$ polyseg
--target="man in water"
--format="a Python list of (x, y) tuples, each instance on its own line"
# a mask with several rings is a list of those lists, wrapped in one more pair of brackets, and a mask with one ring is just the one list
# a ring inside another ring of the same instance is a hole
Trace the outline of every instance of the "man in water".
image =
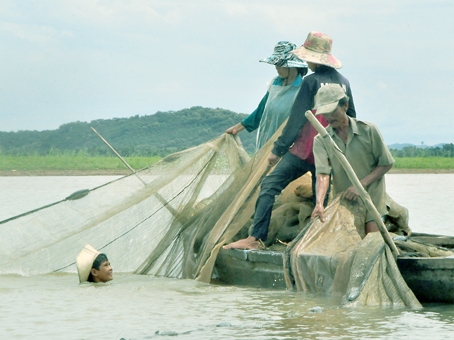
[[(392, 168), (394, 160), (377, 127), (372, 123), (358, 120), (347, 115), (349, 103), (349, 98), (342, 87), (337, 84), (327, 84), (319, 89), (315, 97), (316, 116), (322, 114), (329, 124), (326, 130), (351, 165), (361, 184), (369, 194), (373, 203), (382, 217), (388, 213), (386, 188), (384, 175)], [(317, 135), (314, 139), (313, 151), (315, 160), (316, 174), (316, 205), (312, 214), (312, 218), (319, 216), (321, 221), (324, 222), (324, 201), (330, 182), (330, 173), (332, 177), (332, 186), (333, 196), (343, 191), (343, 197), (348, 200), (356, 200), (360, 195), (350, 181), (347, 174), (342, 165), (330, 148), (326, 147), (322, 135)], [(373, 218), (373, 214), (368, 212), (366, 218), (365, 233), (378, 231), (377, 225)]]
[(105, 283), (113, 279), (112, 268), (110, 262), (105, 254), (101, 253), (91, 246), (92, 245), (87, 244), (78, 255), (76, 262), (79, 278), (80, 283), (86, 282)]

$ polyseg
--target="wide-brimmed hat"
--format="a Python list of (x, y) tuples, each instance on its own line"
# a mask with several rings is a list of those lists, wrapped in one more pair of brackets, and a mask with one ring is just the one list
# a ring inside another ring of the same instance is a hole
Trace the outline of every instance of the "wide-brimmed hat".
[(338, 84), (328, 84), (321, 87), (317, 92), (314, 98), (315, 103), (313, 109), (316, 110), (316, 115), (330, 113), (334, 111), (338, 105), (340, 99), (341, 99), (347, 96), (343, 88)]
[(76, 262), (77, 269), (80, 283), (87, 281), (91, 271), (94, 262), (96, 257), (101, 253), (91, 246), (92, 245), (87, 244), (82, 250), (77, 257)]
[(307, 37), (305, 43), (300, 47), (291, 52), (295, 55), (300, 59), (305, 61), (328, 66), (332, 67), (337, 69), (342, 67), (342, 62), (336, 58), (331, 54), (332, 44), (332, 39), (327, 35), (323, 33), (317, 32), (310, 32)]
[(269, 57), (258, 61), (263, 62), (270, 64), (281, 67), (292, 68), (308, 68), (307, 63), (297, 58), (291, 51), (297, 48), (297, 45), (292, 43), (288, 41), (281, 41), (276, 44), (273, 54)]

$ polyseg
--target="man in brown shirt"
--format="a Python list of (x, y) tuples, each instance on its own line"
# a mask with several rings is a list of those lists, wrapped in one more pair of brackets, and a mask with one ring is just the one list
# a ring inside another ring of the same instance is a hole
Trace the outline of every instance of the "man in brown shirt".
[[(316, 115), (323, 115), (329, 124), (326, 130), (338, 147), (343, 153), (349, 162), (361, 183), (370, 196), (379, 213), (383, 216), (387, 214), (387, 199), (384, 174), (392, 168), (394, 160), (378, 129), (374, 124), (349, 117), (346, 113), (348, 109), (349, 99), (342, 87), (337, 84), (329, 84), (320, 88), (315, 97), (315, 103)], [(349, 200), (356, 200), (359, 195), (337, 158), (330, 149), (326, 147), (321, 136), (317, 135), (314, 139), (313, 149), (316, 169), (317, 182), (316, 187), (316, 205), (312, 214), (313, 219), (317, 216), (324, 222), (324, 209), (323, 202), (332, 176), (332, 185), (333, 195), (344, 191), (343, 197)], [(369, 212), (366, 217), (366, 234), (369, 232), (378, 231), (378, 227)]]

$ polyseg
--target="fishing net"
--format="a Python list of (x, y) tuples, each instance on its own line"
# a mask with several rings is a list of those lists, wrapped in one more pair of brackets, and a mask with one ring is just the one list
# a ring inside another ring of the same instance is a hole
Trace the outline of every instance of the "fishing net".
[(339, 303), (347, 307), (364, 306), (383, 306), (421, 308), (420, 304), (402, 277), (390, 249), (385, 244), (379, 232), (369, 233), (366, 237), (364, 230), (366, 210), (361, 201), (351, 201), (343, 200), (338, 195), (326, 209), (325, 214), (326, 221), (322, 223), (318, 218), (307, 227), (307, 231), (300, 234), (287, 249), (284, 262), (286, 285), (299, 291), (316, 294), (321, 293), (330, 295)]
[[(267, 158), (273, 146), (273, 141), (281, 132), (285, 125), (285, 121), (269, 141), (242, 167), (238, 168), (223, 184), (215, 194), (210, 198), (209, 203), (189, 220), (183, 227), (184, 232), (180, 235), (180, 239), (191, 248), (190, 255), (184, 258), (182, 277), (195, 279), (204, 282), (211, 282), (217, 256), (221, 247), (235, 236), (245, 225), (254, 213), (256, 199), (258, 195), (261, 179), (270, 171)], [(145, 266), (141, 266), (137, 272), (144, 273), (149, 273), (150, 261)], [(163, 270), (167, 271), (168, 261), (164, 262), (159, 274), (163, 274)]]
[[(63, 200), (4, 221), (0, 222), (0, 273), (28, 275), (55, 272), (76, 272), (75, 258), (85, 244), (90, 244), (98, 250), (107, 254), (114, 267), (115, 272), (144, 272), (182, 278), (183, 262), (193, 255), (191, 246), (187, 243), (197, 239), (187, 234), (182, 237), (188, 222), (222, 193), (219, 187), (228, 188), (234, 177), (228, 177), (238, 169), (243, 168), (250, 158), (241, 146), (237, 138), (225, 134), (220, 137), (197, 147), (170, 155), (156, 165), (90, 190), (81, 190)], [(191, 232), (200, 234), (200, 229), (191, 228)]]
[(76, 272), (75, 259), (80, 250), (87, 244), (108, 255), (115, 272), (129, 272), (179, 278), (191, 278), (206, 282), (211, 282), (217, 254), (221, 246), (234, 237), (247, 223), (253, 214), (260, 181), (269, 170), (267, 157), (273, 145), (272, 141), (280, 134), (286, 122), (274, 135), (251, 159), (242, 148), (238, 138), (227, 134), (197, 147), (170, 155), (155, 165), (90, 190), (81, 190), (58, 202), (0, 222), (0, 274), (13, 274), (29, 275), (56, 272)]

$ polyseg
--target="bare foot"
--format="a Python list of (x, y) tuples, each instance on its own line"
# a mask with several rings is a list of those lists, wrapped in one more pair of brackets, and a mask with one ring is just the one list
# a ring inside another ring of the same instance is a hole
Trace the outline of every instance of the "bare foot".
[(260, 249), (264, 249), (264, 246), (262, 241), (252, 236), (247, 237), (249, 238), (242, 239), (224, 246), (223, 245), (223, 249), (241, 249), (245, 250)]

